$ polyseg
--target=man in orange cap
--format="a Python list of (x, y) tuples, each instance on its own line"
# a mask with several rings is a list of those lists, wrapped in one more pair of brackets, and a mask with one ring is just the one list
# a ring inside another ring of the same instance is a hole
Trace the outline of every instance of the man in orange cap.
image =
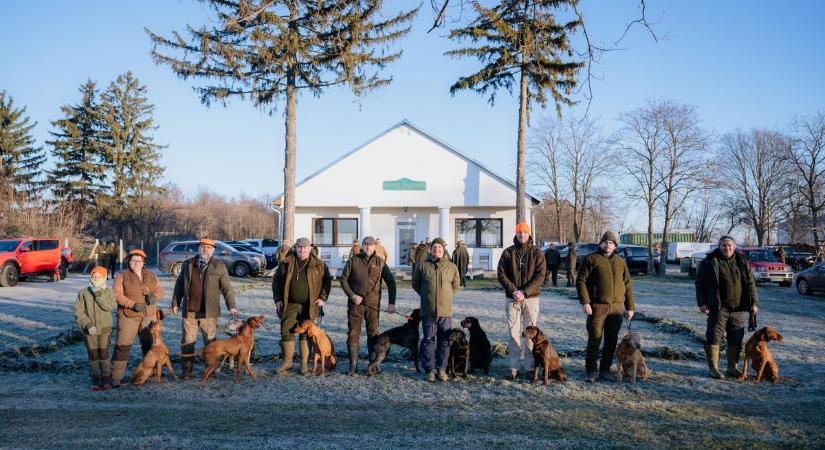
[(516, 224), (513, 245), (504, 250), (498, 264), (497, 273), (498, 279), (506, 294), (505, 315), (510, 335), (508, 350), (510, 357), (510, 373), (507, 378), (513, 380), (518, 377), (520, 366), (520, 354), (524, 352), (524, 370), (529, 373), (534, 369), (535, 363), (532, 354), (532, 341), (523, 342), (522, 332), (528, 326), (536, 326), (538, 319), (540, 290), (545, 278), (546, 264), (543, 253), (533, 242), (529, 225), (523, 222)]
[[(182, 310), (182, 324), (181, 353), (186, 354), (194, 353), (199, 329), (205, 346), (216, 339), (217, 319), (221, 314), (220, 299), (221, 293), (232, 317), (237, 317), (235, 298), (228, 272), (223, 262), (213, 257), (217, 242), (203, 237), (199, 242), (199, 253), (185, 262), (177, 279), (172, 299), (172, 311), (174, 315)], [(190, 378), (194, 359), (192, 356), (182, 358), (182, 377), (185, 381)]]

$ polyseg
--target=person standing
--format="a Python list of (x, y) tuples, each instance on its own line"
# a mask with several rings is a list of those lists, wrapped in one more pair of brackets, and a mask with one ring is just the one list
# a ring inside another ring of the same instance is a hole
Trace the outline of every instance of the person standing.
[(114, 243), (116, 242), (112, 242), (107, 245), (107, 250), (110, 256), (108, 260), (108, 273), (107, 277), (110, 276), (113, 280), (115, 277), (118, 269), (118, 265), (120, 257), (120, 251), (119, 247)]
[(566, 276), (567, 278), (567, 287), (571, 287), (576, 285), (577, 263), (577, 255), (575, 243), (571, 241), (572, 242), (568, 242), (567, 270)]
[(438, 380), (445, 381), (449, 380), (446, 370), (450, 347), (449, 335), (452, 328), (451, 318), (454, 293), (460, 289), (460, 284), (457, 266), (444, 258), (445, 241), (440, 238), (435, 238), (431, 244), (431, 252), (427, 259), (419, 264), (413, 272), (412, 287), (420, 297), (420, 311), (423, 336), (420, 344), (419, 357), (427, 381), (434, 382), (436, 378), (436, 369)]
[(430, 238), (428, 237), (424, 240), (417, 246), (415, 256), (416, 265), (424, 262), (427, 258), (430, 252)]
[(534, 369), (534, 359), (532, 353), (532, 341), (523, 339), (522, 333), (527, 326), (537, 326), (539, 311), (539, 298), (540, 290), (545, 278), (545, 258), (541, 251), (533, 242), (529, 225), (523, 222), (516, 225), (513, 245), (504, 250), (498, 263), (497, 272), (498, 281), (505, 291), (505, 316), (510, 336), (508, 347), (510, 371), (508, 379), (513, 380), (518, 378), (522, 352), (524, 356), (524, 370), (529, 373)]
[[(327, 265), (312, 253), (311, 243), (308, 238), (303, 237), (296, 240), (294, 251), (289, 253), (277, 268), (272, 283), (273, 298), (278, 316), (281, 320), (281, 337), (280, 344), (283, 355), (283, 363), (276, 370), (277, 375), (288, 373), (293, 367), (295, 328), (302, 320), (316, 320), (330, 293), (331, 278)], [(308, 372), (309, 346), (306, 335), (299, 335), (300, 374), (305, 376)]]
[[(199, 329), (204, 347), (216, 339), (217, 319), (221, 314), (220, 298), (221, 294), (229, 311), (233, 318), (238, 318), (234, 293), (228, 272), (223, 262), (213, 257), (216, 246), (215, 240), (203, 238), (199, 241), (199, 254), (185, 261), (177, 278), (172, 299), (172, 313), (176, 315), (182, 311), (181, 354), (194, 354)], [(182, 377), (184, 381), (190, 379), (194, 356), (182, 357)]]
[(348, 331), (347, 344), (350, 365), (348, 375), (356, 375), (360, 344), (360, 338), (362, 323), (366, 321), (367, 339), (369, 361), (373, 361), (372, 346), (372, 341), (379, 333), (379, 320), (382, 280), (387, 284), (389, 295), (388, 313), (395, 313), (396, 293), (395, 279), (385, 261), (377, 251), (377, 240), (371, 236), (367, 236), (362, 240), (361, 251), (345, 264), (341, 277), (341, 286), (348, 298), (347, 319)]
[(276, 253), (276, 257), (279, 264), (292, 250), (291, 243), (289, 239), (284, 239), (281, 245)]
[(407, 263), (410, 267), (414, 267), (416, 263), (415, 255), (417, 246), (414, 241), (409, 244), (407, 251)]
[(91, 383), (91, 390), (107, 389), (111, 387), (112, 381), (109, 353), (110, 337), (113, 323), (112, 312), (117, 304), (113, 291), (106, 286), (107, 272), (106, 267), (98, 266), (92, 269), (90, 276), (90, 284), (79, 291), (74, 307), (74, 315), (76, 324), (82, 329), (85, 336), (85, 343), (89, 360)]
[(145, 355), (152, 345), (152, 338), (149, 327), (155, 318), (158, 301), (163, 297), (163, 290), (155, 274), (144, 267), (146, 262), (146, 255), (141, 249), (134, 249), (129, 252), (126, 259), (127, 269), (117, 274), (113, 285), (113, 289), (118, 306), (117, 315), (117, 328), (114, 351), (111, 364), (112, 376), (112, 387), (120, 387), (126, 368), (131, 350), (135, 337), (139, 337), (142, 353)]
[(458, 240), (456, 248), (453, 253), (453, 258), (452, 262), (456, 265), (459, 273), (460, 283), (461, 287), (466, 287), (466, 278), (469, 262), (469, 254), (463, 240)]
[(627, 320), (632, 320), (635, 307), (633, 289), (629, 271), (624, 260), (615, 253), (618, 237), (611, 231), (606, 231), (600, 240), (599, 250), (587, 255), (578, 271), (576, 283), (578, 297), (583, 311), (587, 318), (586, 327), (588, 334), (585, 359), (586, 379), (589, 383), (596, 381), (597, 362), (600, 345), (604, 336), (604, 345), (601, 351), (601, 360), (598, 367), (599, 381), (611, 381), (610, 369), (615, 352), (619, 332), (623, 321), (622, 316), (623, 310)]
[[(556, 248), (555, 244), (551, 243), (548, 248), (544, 253), (546, 263), (547, 271), (547, 275), (550, 275), (553, 287), (557, 286), (557, 281), (558, 271), (560, 264), (561, 260), (560, 253)], [(546, 278), (545, 282), (548, 280)]]
[(376, 238), (375, 241), (376, 242), (375, 247), (375, 253), (379, 256), (388, 264), (389, 260), (389, 253), (382, 243), (380, 238)]
[[(710, 377), (724, 380), (725, 376), (738, 377), (742, 374), (737, 368), (746, 324), (750, 312), (756, 314), (758, 310), (758, 294), (754, 278), (748, 262), (744, 256), (736, 252), (736, 245), (733, 238), (727, 235), (721, 237), (718, 243), (718, 248), (706, 256), (699, 265), (695, 282), (697, 306), (702, 313), (707, 314), (706, 339), (705, 351)], [(721, 339), (727, 337), (727, 369), (724, 376), (719, 370), (718, 365)]]
[(353, 242), (351, 249), (348, 255), (348, 260), (351, 259), (361, 251), (361, 245), (359, 240), (355, 239)]

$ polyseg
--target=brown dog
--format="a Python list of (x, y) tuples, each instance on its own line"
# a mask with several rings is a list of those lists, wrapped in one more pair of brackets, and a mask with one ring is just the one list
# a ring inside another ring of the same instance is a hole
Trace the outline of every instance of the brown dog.
[(760, 382), (767, 368), (767, 375), (771, 377), (774, 383), (779, 382), (779, 371), (778, 366), (767, 346), (768, 341), (782, 341), (783, 337), (774, 327), (763, 327), (752, 334), (745, 346), (745, 355), (743, 371), (740, 377), (740, 382), (747, 379), (748, 364), (750, 360), (751, 366), (758, 372), (754, 380), (757, 384)]
[(162, 329), (163, 312), (157, 308), (155, 320), (150, 326), (150, 331), (152, 338), (152, 346), (134, 372), (131, 384), (136, 385), (142, 385), (155, 373), (157, 383), (162, 382), (162, 369), (165, 365), (172, 376), (175, 380), (177, 378), (169, 357), (169, 350), (163, 341), (161, 333)]
[(551, 376), (560, 382), (566, 381), (567, 377), (566, 372), (561, 365), (559, 356), (550, 342), (539, 328), (534, 326), (528, 326), (522, 334), (522, 336), (532, 341), (533, 347), (532, 351), (535, 365), (533, 377), (534, 383), (538, 383), (538, 372), (540, 367), (543, 367), (543, 385), (547, 385), (548, 380)]
[[(237, 335), (227, 339), (215, 341), (209, 344), (200, 351), (195, 353), (201, 353), (207, 365), (200, 383), (201, 387), (209, 377), (219, 366), (223, 362), (218, 360), (222, 356), (227, 356), (230, 358), (238, 357), (238, 362), (235, 368), (235, 382), (239, 383), (240, 379), (241, 367), (243, 365), (249, 375), (254, 379), (256, 377), (250, 366), (249, 359), (251, 350), (254, 344), (254, 329), (259, 328), (262, 324), (264, 320), (264, 316), (261, 315), (248, 318), (239, 330)], [(181, 356), (192, 356), (190, 354)]]
[(618, 370), (617, 377), (620, 382), (624, 376), (631, 377), (631, 384), (636, 382), (637, 375), (643, 380), (648, 380), (648, 369), (644, 357), (640, 351), (641, 345), (641, 339), (639, 334), (634, 332), (628, 332), (622, 339), (616, 349), (616, 355)]
[(334, 350), (334, 346), (325, 331), (309, 320), (304, 320), (293, 330), (298, 334), (306, 334), (312, 342), (314, 350), (314, 356), (312, 372), (314, 375), (317, 370), (319, 361), (321, 362), (320, 369), (321, 374), (324, 374), (326, 368), (334, 370), (337, 363)]

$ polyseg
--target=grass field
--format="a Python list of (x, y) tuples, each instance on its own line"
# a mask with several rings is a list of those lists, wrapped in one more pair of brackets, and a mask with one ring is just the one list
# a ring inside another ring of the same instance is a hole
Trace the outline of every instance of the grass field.
[[(596, 448), (613, 447), (810, 448), (823, 447), (825, 415), (825, 304), (822, 297), (801, 297), (793, 289), (770, 286), (760, 287), (760, 325), (776, 326), (786, 340), (770, 344), (783, 376), (791, 378), (778, 384), (712, 380), (707, 377), (702, 346), (704, 319), (695, 306), (692, 283), (675, 275), (664, 279), (634, 278), (639, 318), (632, 329), (641, 333), (652, 374), (647, 383), (585, 383), (583, 379), (584, 317), (571, 289), (553, 288), (543, 290), (539, 324), (561, 354), (571, 380), (545, 387), (524, 381), (504, 381), (508, 363), (503, 355), (496, 356), (492, 373), (435, 384), (424, 382), (396, 347), (379, 377), (347, 377), (341, 373), (348, 365), (344, 356), (338, 372), (322, 377), (274, 376), (279, 330), (268, 284), (260, 280), (237, 280), (238, 306), (242, 315), (265, 314), (269, 326), (256, 332), (259, 361), (253, 365), (259, 379), (243, 376), (238, 386), (226, 370), (198, 390), (197, 383), (168, 382), (94, 393), (88, 390), (85, 350), (72, 334), (72, 306), (77, 290), (86, 284), (86, 278), (74, 275), (64, 282), (32, 281), (0, 292), (0, 448), (167, 448), (200, 447), (229, 448), (290, 448), (551, 447)], [(453, 323), (468, 315), (478, 317), (494, 345), (506, 342), (503, 294), (491, 284), (478, 283), (456, 295)], [(323, 324), (340, 351), (346, 346), (345, 296), (337, 287), (329, 301)], [(179, 351), (180, 321), (173, 316), (164, 322), (164, 337), (173, 354)], [(398, 309), (406, 313), (418, 305), (414, 291), (403, 285), (399, 290)], [(402, 324), (401, 315), (382, 315), (382, 330)], [(173, 279), (164, 276), (165, 301), (167, 305)], [(128, 372), (137, 363), (139, 350), (135, 344)]]

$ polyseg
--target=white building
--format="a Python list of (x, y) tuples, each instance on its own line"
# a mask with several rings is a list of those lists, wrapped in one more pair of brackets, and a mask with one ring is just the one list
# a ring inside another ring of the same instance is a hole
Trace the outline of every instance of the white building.
[[(296, 191), (295, 237), (309, 237), (319, 248), (320, 257), (333, 269), (342, 268), (354, 240), (369, 235), (379, 238), (389, 252), (389, 267), (406, 267), (409, 244), (429, 238), (442, 237), (453, 251), (457, 238), (462, 238), (468, 248), (473, 269), (494, 270), (503, 249), (511, 245), (516, 223), (515, 210), (516, 186), (471, 158), (433, 137), (405, 120), (297, 183)], [(526, 201), (529, 218), (531, 208), (540, 202), (528, 194)], [(280, 195), (275, 201), (280, 204), (283, 199)]]

